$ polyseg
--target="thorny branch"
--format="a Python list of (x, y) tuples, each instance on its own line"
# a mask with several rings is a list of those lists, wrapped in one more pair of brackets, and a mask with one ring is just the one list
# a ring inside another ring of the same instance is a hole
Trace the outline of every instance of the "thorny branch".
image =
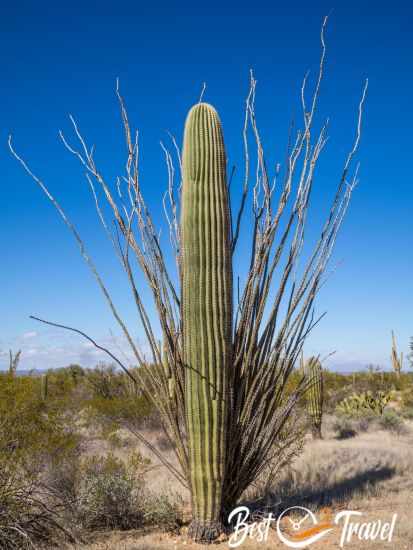
[[(260, 475), (294, 407), (309, 383), (304, 377), (289, 395), (285, 394), (286, 383), (302, 352), (305, 338), (324, 315), (315, 316), (314, 300), (322, 285), (325, 272), (358, 177), (358, 166), (350, 173), (360, 140), (362, 118), (368, 84), (366, 80), (359, 103), (355, 138), (345, 162), (333, 201), (319, 237), (306, 261), (300, 266), (311, 194), (318, 160), (327, 142), (328, 119), (315, 137), (313, 127), (324, 70), (326, 50), (324, 34), (327, 22), (325, 17), (321, 29), (321, 52), (318, 72), (311, 98), (307, 101), (308, 73), (304, 77), (301, 88), (302, 130), (291, 127), (284, 170), (278, 164), (272, 177), (269, 172), (255, 114), (256, 81), (251, 71), (249, 92), (246, 99), (243, 131), (244, 169), (240, 206), (232, 228), (232, 253), (236, 252), (248, 206), (251, 202), (252, 235), (249, 271), (243, 285), (238, 275), (238, 294), (233, 331), (233, 366), (231, 372), (225, 486), (224, 491), (229, 504), (237, 500), (245, 489)], [(180, 283), (181, 244), (179, 223), (181, 181), (177, 187), (173, 157), (165, 145), (161, 143), (167, 169), (168, 183), (163, 205), (169, 228), (170, 243), (176, 260), (176, 277), (170, 274), (152, 218), (142, 195), (140, 184), (138, 131), (132, 132), (118, 82), (116, 88), (125, 138), (126, 158), (123, 174), (110, 186), (95, 163), (93, 146), (89, 148), (74, 118), (70, 119), (78, 145), (72, 145), (60, 131), (60, 137), (65, 147), (84, 167), (99, 219), (113, 246), (128, 279), (140, 321), (151, 351), (152, 361), (148, 362), (138, 348), (120, 315), (77, 230), (49, 190), (16, 152), (9, 136), (9, 146), (12, 153), (51, 201), (76, 239), (83, 257), (94, 275), (117, 322), (128, 341), (140, 368), (136, 369), (139, 385), (160, 413), (166, 434), (175, 443), (174, 447), (182, 474), (172, 464), (163, 462), (183, 484), (188, 480), (188, 453), (185, 430), (185, 370), (182, 360), (182, 330), (180, 312), (180, 290), (173, 281)], [(146, 280), (158, 315), (162, 335), (160, 343), (153, 328), (136, 279), (136, 264)], [(181, 176), (181, 157), (175, 138), (170, 136), (177, 160)], [(111, 213), (111, 223), (106, 222), (102, 200)], [(109, 350), (104, 350), (117, 363), (124, 368)], [(255, 143), (255, 153), (250, 152), (250, 139)]]

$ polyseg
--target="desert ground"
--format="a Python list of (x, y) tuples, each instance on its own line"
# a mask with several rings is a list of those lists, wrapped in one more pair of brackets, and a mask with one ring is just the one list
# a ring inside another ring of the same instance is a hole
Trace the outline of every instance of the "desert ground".
[[(39, 376), (35, 374), (0, 375), (0, 467), (0, 550), (35, 548), (43, 550), (147, 550), (185, 548), (197, 550), (208, 546), (194, 543), (188, 536), (191, 513), (190, 494), (142, 441), (142, 436), (175, 468), (178, 464), (173, 445), (162, 430), (159, 415), (143, 396), (137, 395), (125, 376), (107, 365), (88, 370), (73, 366)], [(334, 549), (338, 548), (411, 550), (413, 546), (413, 422), (412, 375), (407, 372), (399, 376), (395, 373), (371, 371), (347, 375), (323, 371), (322, 439), (317, 438), (306, 392), (274, 442), (273, 458), (236, 505), (248, 506), (250, 530), (256, 522), (257, 529), (238, 546), (233, 524), (210, 548), (280, 549), (287, 548), (276, 530), (278, 516), (291, 507), (304, 507), (314, 514), (319, 529), (326, 525), (330, 530), (306, 548)], [(287, 536), (302, 536), (314, 523), (294, 532), (290, 523), (301, 520), (296, 510), (281, 519), (280, 527)], [(345, 517), (335, 523), (336, 515), (346, 511), (361, 514), (350, 518), (355, 533), (344, 532)], [(258, 526), (270, 516), (274, 519), (262, 538), (258, 537)], [(296, 373), (286, 391), (293, 391)], [(25, 534), (16, 539), (16, 529)]]
[[(314, 441), (307, 435), (304, 453), (294, 461), (288, 474), (279, 478), (278, 493), (276, 485), (260, 500), (264, 510), (281, 510), (289, 506), (306, 503), (323, 518), (344, 509), (363, 512), (363, 521), (389, 521), (393, 513), (397, 513), (397, 522), (392, 542), (358, 540), (355, 536), (344, 546), (355, 550), (392, 548), (400, 550), (413, 548), (413, 476), (413, 423), (408, 422), (402, 435), (379, 430), (369, 431), (348, 439), (337, 440), (331, 427), (333, 417), (328, 417), (323, 432), (324, 440)], [(211, 547), (194, 543), (186, 537), (187, 526), (183, 526), (177, 533), (169, 534), (154, 530), (116, 531), (108, 533), (93, 534), (93, 542), (77, 545), (69, 545), (67, 550), (148, 550), (185, 548), (191, 550)], [(148, 475), (148, 483), (154, 490), (163, 489), (173, 492), (180, 492), (185, 503), (189, 497), (160, 465)], [(258, 548), (265, 550), (287, 548), (278, 539), (276, 531), (271, 528), (267, 542), (245, 541), (241, 547), (247, 550)], [(341, 527), (311, 547), (327, 550), (340, 548)], [(103, 441), (91, 441), (89, 452), (107, 452)], [(228, 536), (223, 536), (212, 548), (228, 548)], [(155, 432), (150, 435), (154, 441), (160, 436)], [(117, 451), (121, 457), (126, 451)], [(148, 454), (143, 447), (140, 452)]]

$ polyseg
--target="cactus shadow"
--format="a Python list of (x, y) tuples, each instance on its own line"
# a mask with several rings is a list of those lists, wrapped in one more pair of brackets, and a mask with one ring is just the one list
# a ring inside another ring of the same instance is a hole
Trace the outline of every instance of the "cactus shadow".
[(274, 489), (267, 491), (265, 495), (259, 499), (252, 502), (245, 502), (244, 504), (249, 507), (252, 514), (258, 515), (271, 512), (276, 516), (280, 514), (284, 509), (294, 506), (304, 506), (313, 509), (343, 504), (350, 501), (354, 496), (370, 496), (378, 492), (378, 484), (384, 481), (391, 479), (396, 473), (395, 467), (384, 466), (379, 468), (372, 468), (348, 478), (320, 487), (306, 487), (302, 488), (289, 485), (289, 480)]

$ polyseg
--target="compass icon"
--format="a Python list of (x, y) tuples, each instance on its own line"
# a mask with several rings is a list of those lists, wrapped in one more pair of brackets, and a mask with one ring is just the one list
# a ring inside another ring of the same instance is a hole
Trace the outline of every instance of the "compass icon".
[(288, 516), (287, 517), (287, 518), (291, 524), (293, 529), (296, 531), (298, 531), (301, 527), (302, 523), (308, 518), (310, 517), (310, 511), (305, 510), (304, 508), (300, 509), (299, 507), (296, 507), (297, 510), (297, 508), (304, 511), (306, 513), (305, 514), (301, 519), (297, 521)]
[[(301, 506), (295, 506), (287, 509), (278, 517), (276, 528), (279, 539), (287, 546), (291, 548), (306, 548), (311, 544), (322, 538), (328, 533), (332, 531), (333, 527), (332, 523), (319, 523), (314, 513), (310, 510)], [(286, 527), (281, 521), (284, 517), (288, 522)], [(290, 530), (287, 528), (291, 526)]]

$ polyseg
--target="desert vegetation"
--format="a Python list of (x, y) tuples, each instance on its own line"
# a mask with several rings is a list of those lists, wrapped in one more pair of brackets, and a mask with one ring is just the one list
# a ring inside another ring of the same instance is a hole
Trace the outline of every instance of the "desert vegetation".
[[(190, 545), (188, 527), (191, 517), (190, 491), (184, 488), (143, 442), (141, 435), (173, 464), (177, 463), (171, 443), (164, 435), (159, 412), (142, 396), (131, 395), (130, 379), (111, 364), (102, 364), (93, 369), (82, 369), (75, 365), (41, 374), (0, 374), (1, 419), (0, 444), (1, 477), (0, 484), (0, 547), (5, 549), (24, 548), (173, 548), (177, 541)], [(323, 513), (347, 506), (374, 514), (378, 505), (381, 510), (387, 501), (396, 500), (403, 515), (401, 502), (408, 497), (411, 475), (413, 430), (413, 374), (389, 372), (339, 374), (322, 369), (322, 410), (313, 411), (314, 385), (300, 399), (273, 447), (271, 459), (254, 482), (241, 494), (241, 500), (259, 513), (272, 510), (275, 514), (290, 506), (303, 505)], [(298, 366), (292, 373), (286, 399), (300, 381), (302, 367)], [(220, 543), (225, 547), (228, 534), (222, 534)], [(407, 524), (403, 524), (407, 536), (412, 536)], [(306, 364), (316, 364), (319, 371), (319, 363), (312, 358)], [(43, 389), (46, 378), (48, 390), (46, 396)]]
[[(201, 98), (187, 114), (181, 148), (171, 136), (171, 151), (163, 144), (169, 184), (163, 201), (173, 258), (170, 262), (141, 189), (138, 132), (132, 127), (118, 81), (116, 88), (126, 148), (124, 171), (110, 185), (77, 121), (71, 116), (73, 140), (60, 131), (61, 143), (79, 163), (86, 176), (99, 219), (126, 276), (149, 353), (142, 353), (77, 229), (58, 200), (17, 150), (10, 135), (8, 144), (13, 156), (46, 196), (75, 239), (133, 355), (133, 364), (127, 363), (80, 328), (33, 316), (34, 321), (74, 333), (108, 355), (108, 361), (90, 370), (78, 365), (19, 375), (19, 361), (25, 352), (10, 353), (10, 370), (0, 374), (0, 548), (172, 548), (177, 544), (226, 544), (233, 525), (228, 525), (228, 515), (239, 503), (248, 503), (254, 518), (300, 504), (323, 513), (408, 489), (411, 472), (411, 425), (413, 418), (413, 377), (404, 367), (393, 332), (391, 346), (392, 372), (374, 368), (343, 375), (326, 370), (322, 356), (305, 357), (307, 337), (325, 315), (316, 315), (315, 304), (358, 178), (358, 155), (367, 90), (366, 80), (355, 108), (355, 131), (343, 160), (333, 199), (317, 237), (307, 242), (307, 223), (319, 158), (327, 142), (327, 121), (314, 129), (325, 64), (325, 17), (321, 30), (321, 56), (311, 92), (307, 74), (300, 89), (301, 127), (290, 130), (285, 164), (269, 171), (255, 110), (257, 82), (252, 71), (245, 106), (243, 131), (244, 165), (240, 201), (233, 200), (223, 128), (217, 110)], [(249, 245), (247, 273), (238, 273), (235, 258), (247, 232)]]

